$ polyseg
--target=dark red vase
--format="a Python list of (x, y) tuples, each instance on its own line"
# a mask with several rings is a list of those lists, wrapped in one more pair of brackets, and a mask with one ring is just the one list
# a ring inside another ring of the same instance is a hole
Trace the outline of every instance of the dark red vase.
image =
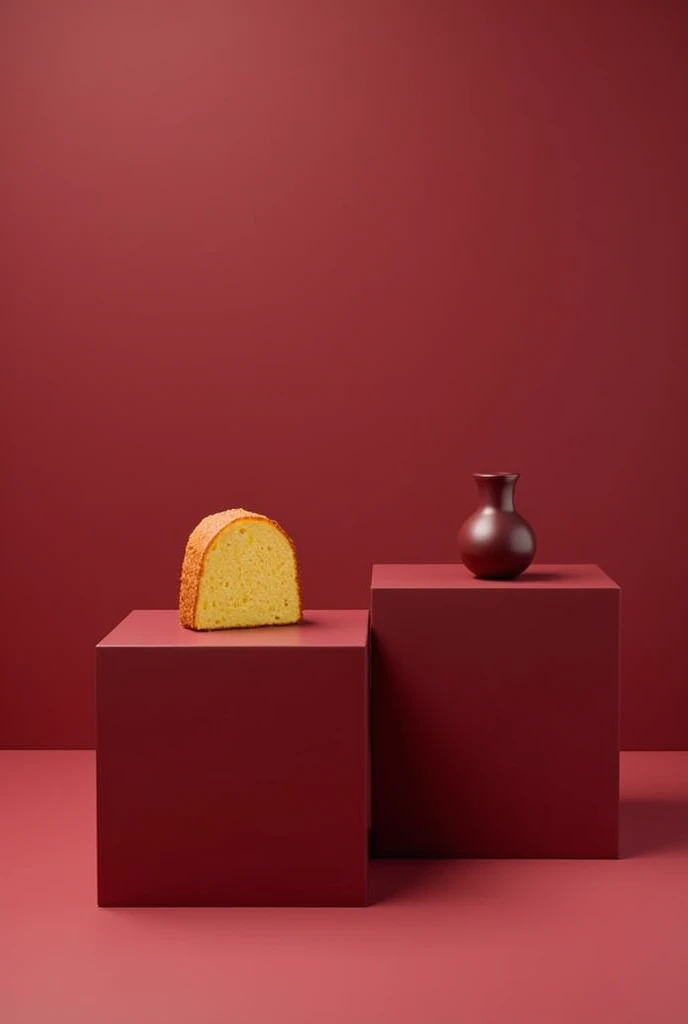
[(535, 532), (514, 507), (514, 492), (519, 473), (501, 473), (491, 474), (475, 473), (474, 477), (478, 485), (479, 497), (478, 509), (461, 525), (458, 536), (459, 551), (464, 564), (478, 579), (513, 579), (523, 572), (532, 562), (536, 548)]

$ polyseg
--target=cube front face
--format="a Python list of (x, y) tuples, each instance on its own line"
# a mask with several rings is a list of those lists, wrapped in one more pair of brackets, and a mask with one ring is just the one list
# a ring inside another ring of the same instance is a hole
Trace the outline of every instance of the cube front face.
[(235, 648), (104, 647), (97, 651), (97, 694), (98, 900), (100, 905), (361, 905), (366, 903), (368, 823), (368, 695), (367, 644), (341, 647)]
[(550, 587), (505, 587), (372, 587), (373, 662), (372, 743), (372, 850), (376, 857), (617, 857), (618, 853), (618, 641), (619, 591), (613, 586), (587, 589), (560, 584)]

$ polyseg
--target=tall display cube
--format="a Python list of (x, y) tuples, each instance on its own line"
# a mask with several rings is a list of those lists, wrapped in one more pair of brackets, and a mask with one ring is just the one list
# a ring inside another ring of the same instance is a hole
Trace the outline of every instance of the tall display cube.
[(619, 712), (618, 663), (620, 589), (595, 565), (539, 565), (512, 582), (478, 581), (460, 564), (438, 565), (376, 565), (373, 570), (371, 603), (373, 686), (372, 719), (372, 854), (383, 857), (536, 857), (569, 858), (618, 856)]
[(365, 905), (366, 897), (369, 809), (369, 683), (367, 610), (308, 611), (299, 625), (198, 633), (181, 628), (176, 611), (134, 611), (97, 646), (97, 815), (98, 901), (100, 905)]

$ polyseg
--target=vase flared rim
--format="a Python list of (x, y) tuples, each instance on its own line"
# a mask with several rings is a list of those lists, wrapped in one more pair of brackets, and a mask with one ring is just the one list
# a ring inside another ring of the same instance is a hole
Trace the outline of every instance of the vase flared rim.
[(514, 472), (498, 472), (496, 473), (472, 473), (475, 480), (517, 480), (521, 474)]

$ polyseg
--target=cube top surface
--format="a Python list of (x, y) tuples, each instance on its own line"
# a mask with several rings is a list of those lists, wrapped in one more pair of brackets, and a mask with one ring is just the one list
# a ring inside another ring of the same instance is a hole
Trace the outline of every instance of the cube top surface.
[(559, 590), (580, 589), (619, 589), (618, 584), (603, 572), (598, 566), (591, 564), (534, 564), (523, 574), (514, 580), (479, 580), (461, 563), (442, 564), (379, 564), (373, 566), (372, 590), (454, 589), (497, 590), (510, 589), (514, 590), (533, 589)]
[(100, 649), (122, 647), (158, 647), (193, 648), (220, 647), (249, 648), (304, 648), (355, 647), (365, 649), (368, 642), (368, 609), (342, 610), (310, 610), (303, 613), (303, 621), (299, 624), (220, 630), (201, 632), (186, 629), (180, 624), (177, 609), (133, 611), (96, 646)]

